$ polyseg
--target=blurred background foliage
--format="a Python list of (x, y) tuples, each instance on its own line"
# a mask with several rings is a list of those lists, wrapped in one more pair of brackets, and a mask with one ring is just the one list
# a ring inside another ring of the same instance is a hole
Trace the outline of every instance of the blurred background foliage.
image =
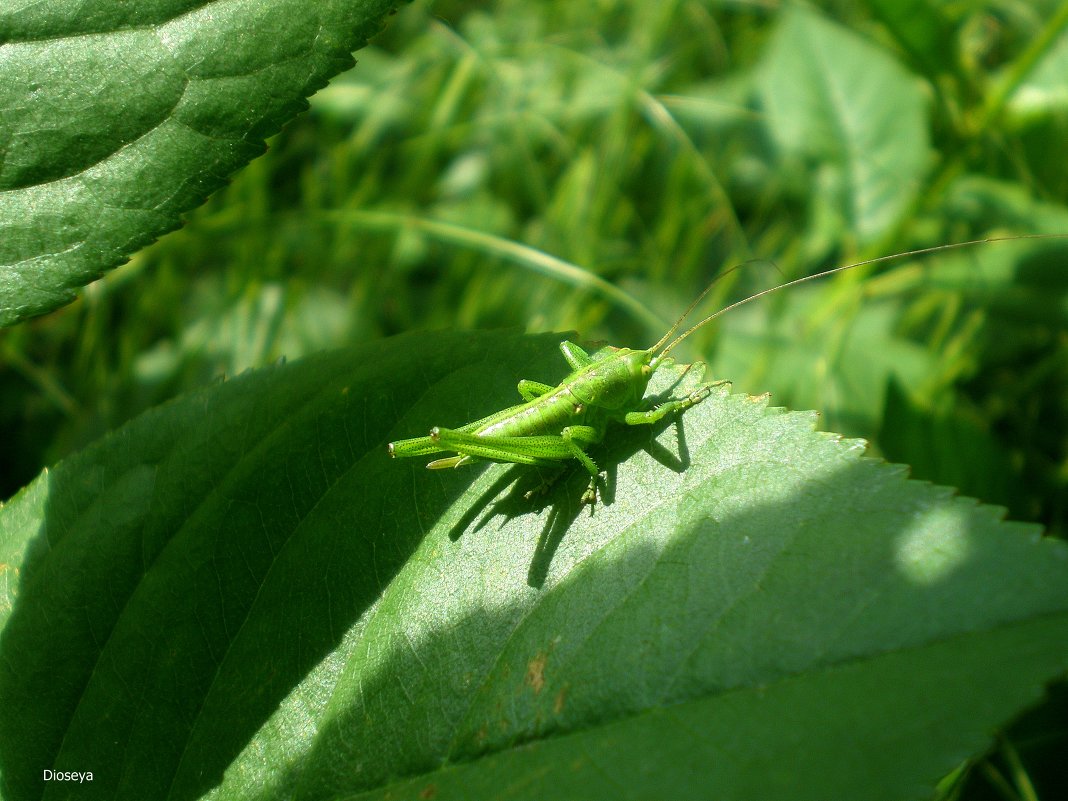
[[(85, 291), (78, 303), (0, 334), (0, 436), (5, 445), (0, 497), (7, 497), (47, 466), (153, 405), (212, 380), (277, 360), (414, 329), (511, 327), (580, 332), (584, 339), (644, 347), (651, 343), (715, 275), (731, 265), (744, 264), (719, 283), (701, 310), (708, 311), (777, 283), (851, 261), (975, 238), (1068, 232), (1068, 3), (870, 0), (809, 6), (700, 0), (547, 2), (416, 0), (358, 58), (359, 64), (311, 99), (312, 108), (272, 141), (269, 150), (176, 231)], [(709, 361), (713, 374), (752, 394), (770, 391), (776, 404), (821, 410), (826, 429), (870, 439), (873, 453), (912, 465), (913, 476), (954, 486), (1064, 537), (1068, 515), (1068, 240), (1027, 240), (879, 264), (782, 293), (734, 311), (693, 338), (677, 356)], [(1051, 723), (1064, 700), (1022, 722), (991, 759), (946, 780), (944, 797), (1025, 798), (1047, 755), (1065, 746), (1063, 723)]]

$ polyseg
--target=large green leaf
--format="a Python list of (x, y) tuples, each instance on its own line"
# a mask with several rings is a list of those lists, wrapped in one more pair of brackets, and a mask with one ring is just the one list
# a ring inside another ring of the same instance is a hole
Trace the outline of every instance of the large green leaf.
[(767, 112), (768, 133), (785, 157), (818, 163), (817, 181), (810, 189), (817, 211), (822, 206), (833, 210), (865, 243), (875, 240), (898, 223), (917, 195), (931, 159), (925, 97), (919, 81), (903, 69), (886, 51), (800, 6), (792, 6), (782, 18), (767, 51), (761, 74), (761, 99)]
[[(563, 365), (551, 336), (437, 334), (405, 337), (240, 376), (152, 411), (41, 477), (1, 510), (0, 763), (6, 800), (63, 797), (115, 799), (430, 798), (912, 798), (987, 742), (992, 729), (1038, 699), (1042, 683), (1068, 667), (1068, 549), (1029, 526), (1002, 522), (998, 510), (906, 478), (903, 469), (861, 456), (861, 443), (814, 432), (812, 413), (787, 413), (722, 387), (677, 423), (618, 431), (594, 455), (608, 469), (606, 497), (593, 512), (578, 502), (586, 481), (580, 469), (565, 473), (547, 495), (526, 500), (539, 477), (514, 465), (429, 472), (417, 460), (389, 461), (385, 442), (469, 419), (516, 400), (516, 379), (559, 380)], [(94, 771), (92, 784), (41, 784), (45, 769)], [(696, 377), (663, 370), (653, 391), (683, 393)]]
[(391, 0), (224, 0), (158, 0), (126, 3), (109, 0), (35, 2), (17, 0), (0, 11), (0, 267), (0, 326), (46, 312), (72, 299), (74, 290), (127, 259), (134, 251), (180, 224), (180, 214), (199, 204), (237, 169), (265, 150), (264, 139), (306, 106), (305, 98), (353, 62), (350, 52), (362, 45), (395, 3)]

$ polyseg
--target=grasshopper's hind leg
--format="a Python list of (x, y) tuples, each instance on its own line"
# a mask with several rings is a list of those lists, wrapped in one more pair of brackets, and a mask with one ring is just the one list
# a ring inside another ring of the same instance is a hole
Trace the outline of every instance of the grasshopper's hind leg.
[[(446, 447), (442, 447), (432, 435), (394, 441), (388, 444), (388, 452), (391, 458), (421, 456), (451, 450)], [(492, 421), (502, 413), (498, 413), (472, 422), (452, 431), (463, 433), (474, 431)], [(458, 465), (444, 464), (449, 459), (437, 461), (444, 462), (437, 467), (449, 467)]]
[(500, 462), (550, 466), (571, 458), (578, 459), (591, 475), (590, 485), (582, 497), (583, 503), (594, 503), (596, 498), (596, 481), (599, 475), (599, 467), (585, 452), (583, 447), (598, 442), (602, 437), (602, 432), (593, 426), (576, 425), (566, 427), (557, 435), (507, 436), (482, 436), (439, 427), (431, 430), (430, 438), (441, 450), (452, 451), (459, 455), (475, 457)]
[(572, 456), (579, 460), (591, 475), (590, 482), (581, 499), (582, 503), (596, 504), (597, 481), (600, 471), (596, 464), (582, 448), (600, 441), (602, 435), (595, 427), (583, 425), (567, 426), (561, 432), (561, 437), (566, 444)]
[[(578, 460), (591, 475), (590, 482), (581, 499), (581, 503), (588, 503), (592, 504), (596, 502), (596, 484), (600, 471), (597, 465), (582, 447), (599, 442), (603, 437), (602, 433), (592, 426), (580, 425), (564, 427), (561, 433), (561, 439), (571, 455)], [(559, 470), (548, 480), (543, 479), (540, 488), (527, 492), (525, 496), (528, 500), (535, 494), (547, 491), (560, 476)]]
[(443, 451), (452, 451), (459, 455), (470, 456), (493, 461), (534, 465), (549, 465), (567, 458), (571, 455), (563, 445), (561, 436), (482, 436), (458, 430), (436, 427), (430, 431), (430, 439)]

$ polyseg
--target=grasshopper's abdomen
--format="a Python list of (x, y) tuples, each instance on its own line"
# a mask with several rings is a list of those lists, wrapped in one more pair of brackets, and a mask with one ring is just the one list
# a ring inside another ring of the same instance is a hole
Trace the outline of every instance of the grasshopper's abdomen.
[(587, 408), (570, 390), (566, 384), (559, 386), (550, 393), (517, 407), (507, 416), (490, 422), (475, 432), (478, 436), (529, 436), (559, 434), (564, 426), (580, 423), (585, 419)]

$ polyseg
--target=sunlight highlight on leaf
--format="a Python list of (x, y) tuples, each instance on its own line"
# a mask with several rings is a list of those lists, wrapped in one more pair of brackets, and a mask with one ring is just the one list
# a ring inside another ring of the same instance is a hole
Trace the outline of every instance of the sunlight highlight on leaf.
[(968, 516), (962, 508), (951, 506), (924, 510), (916, 516), (913, 522), (900, 536), (896, 554), (896, 561), (901, 570), (911, 579), (922, 584), (933, 584), (944, 579), (963, 564), (969, 556), (968, 531)]

